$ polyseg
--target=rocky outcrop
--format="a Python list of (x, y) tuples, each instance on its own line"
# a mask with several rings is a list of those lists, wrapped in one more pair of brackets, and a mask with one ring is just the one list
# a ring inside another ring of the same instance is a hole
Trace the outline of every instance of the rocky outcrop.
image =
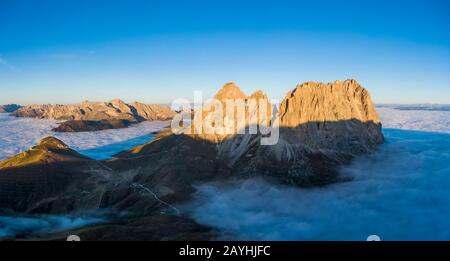
[(7, 160), (0, 163), (0, 209), (10, 209), (23, 213), (65, 213), (96, 208), (101, 197), (104, 187), (113, 177), (113, 173), (98, 162), (90, 159), (72, 150), (60, 140), (52, 137), (44, 139), (37, 145)]
[(286, 98), (281, 103), (278, 116), (280, 129), (287, 130), (281, 135), (290, 144), (302, 144), (313, 150), (328, 150), (355, 155), (370, 151), (377, 145), (383, 142), (383, 136), (381, 132), (381, 123), (369, 93), (354, 80), (347, 80), (327, 83), (308, 82), (300, 85), (287, 94)]
[(0, 105), (0, 113), (10, 113), (15, 111), (21, 108), (22, 106), (15, 104), (9, 104), (5, 105)]
[(25, 106), (11, 114), (18, 117), (28, 117), (61, 120), (84, 120), (89, 121), (112, 120), (126, 120), (132, 122), (139, 122), (147, 120), (167, 120), (172, 118), (176, 114), (168, 106), (158, 105), (149, 105), (136, 102), (129, 104), (126, 103), (121, 100), (113, 100), (109, 102), (95, 102), (85, 101), (80, 104), (70, 105), (35, 105)]
[(191, 124), (182, 128), (174, 130), (174, 133), (183, 133), (192, 134), (197, 138), (209, 141), (213, 143), (221, 143), (241, 133), (250, 133), (249, 126), (255, 125), (261, 123), (266, 126), (270, 126), (271, 116), (273, 111), (273, 107), (270, 103), (268, 97), (261, 91), (257, 91), (249, 96), (245, 94), (233, 83), (226, 83), (218, 92), (211, 101), (204, 103), (202, 108), (186, 113), (191, 116)]
[(102, 120), (98, 121), (76, 120), (70, 120), (62, 123), (57, 127), (52, 129), (52, 131), (59, 132), (87, 132), (104, 130), (109, 129), (114, 129), (127, 128), (131, 123), (127, 120)]
[(277, 143), (271, 146), (260, 146), (260, 137), (252, 137), (253, 142), (243, 150), (242, 155), (232, 166), (235, 173), (242, 175), (265, 175), (287, 183), (304, 186), (311, 186), (324, 185), (338, 181), (340, 177), (337, 170), (340, 165), (348, 163), (355, 156), (372, 151), (376, 146), (384, 141), (381, 129), (381, 124), (373, 104), (367, 91), (354, 80), (346, 80), (326, 84), (312, 82), (301, 84), (288, 94), (282, 102), (273, 126), (279, 129), (279, 139)]
[(168, 120), (173, 118), (176, 113), (169, 108), (168, 106), (160, 105), (153, 105), (145, 104), (137, 102), (132, 102), (132, 103), (128, 105), (132, 108), (132, 112), (137, 115), (143, 120)]
[[(339, 177), (337, 170), (339, 165), (348, 163), (355, 156), (369, 152), (384, 141), (381, 129), (381, 124), (373, 104), (367, 91), (354, 80), (347, 80), (324, 84), (311, 82), (297, 86), (293, 91), (289, 92), (281, 104), (275, 118), (270, 121), (271, 126), (279, 131), (279, 137), (276, 143), (269, 146), (262, 145), (261, 141), (264, 135), (260, 133), (256, 134), (247, 133), (241, 134), (235, 133), (223, 135), (206, 133), (190, 135), (190, 139), (200, 139), (210, 142), (215, 149), (217, 161), (223, 166), (227, 166), (229, 172), (238, 177), (245, 177), (259, 175), (265, 175), (283, 182), (303, 186), (325, 185), (337, 181)], [(269, 105), (268, 99), (261, 91), (247, 97), (235, 84), (226, 84), (217, 94), (214, 98), (222, 102), (227, 99), (234, 100), (255, 98), (264, 100)], [(216, 111), (203, 111), (203, 118), (215, 118)], [(245, 111), (247, 116), (254, 114), (261, 108), (261, 104), (254, 109)], [(255, 123), (247, 120), (244, 128), (248, 128)], [(257, 113), (256, 122), (260, 122), (261, 115)], [(267, 110), (267, 116), (271, 115), (272, 110)]]

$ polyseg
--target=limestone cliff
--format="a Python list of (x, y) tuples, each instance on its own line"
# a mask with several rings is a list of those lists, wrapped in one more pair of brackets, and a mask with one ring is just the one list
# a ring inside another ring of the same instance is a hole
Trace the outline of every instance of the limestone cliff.
[(11, 158), (0, 163), (0, 209), (11, 209), (18, 212), (29, 213), (65, 213), (96, 208), (99, 204), (105, 184), (113, 179), (113, 172), (106, 168), (99, 162), (90, 159), (71, 149), (61, 141), (52, 137), (47, 137), (35, 146)]
[(300, 85), (290, 92), (282, 102), (278, 114), (279, 127), (283, 130), (282, 137), (290, 144), (301, 144), (317, 150), (330, 150), (355, 155), (369, 151), (379, 144), (383, 142), (383, 136), (381, 132), (381, 123), (369, 93), (354, 80), (348, 80), (326, 83), (308, 82)]

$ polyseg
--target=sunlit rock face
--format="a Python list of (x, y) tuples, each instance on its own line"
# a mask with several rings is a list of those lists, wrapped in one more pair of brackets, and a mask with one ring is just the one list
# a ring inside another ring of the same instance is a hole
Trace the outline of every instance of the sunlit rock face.
[(235, 83), (226, 83), (216, 94), (212, 100), (204, 102), (202, 108), (195, 110), (192, 116), (192, 124), (186, 130), (185, 134), (192, 134), (192, 137), (209, 141), (218, 144), (235, 137), (239, 134), (257, 134), (258, 131), (249, 132), (249, 126), (255, 126), (259, 125), (268, 126), (270, 125), (273, 107), (268, 98), (262, 91), (257, 91), (248, 97)]
[[(373, 103), (368, 92), (354, 80), (348, 80), (329, 83), (320, 83), (310, 82), (299, 85), (287, 94), (274, 118), (272, 118), (273, 108), (265, 94), (259, 91), (249, 96), (245, 95), (234, 83), (226, 83), (214, 97), (214, 101), (203, 107), (201, 115), (203, 122), (199, 134), (190, 135), (191, 138), (198, 139), (209, 142), (215, 148), (217, 160), (222, 166), (226, 166), (233, 175), (240, 177), (263, 175), (273, 177), (285, 183), (306, 186), (325, 185), (339, 180), (337, 169), (338, 165), (347, 164), (354, 157), (371, 151), (384, 140), (381, 130), (381, 124)], [(226, 113), (222, 116), (223, 111), (216, 109), (222, 105), (226, 107), (229, 100), (236, 101), (254, 102), (256, 106), (244, 108), (244, 120), (237, 120), (238, 110), (231, 110), (232, 117)], [(270, 135), (258, 132), (252, 133), (247, 131), (254, 125), (270, 127)], [(217, 131), (218, 126), (226, 125), (231, 122), (234, 127), (231, 133), (222, 133)], [(214, 133), (205, 132), (205, 123), (216, 128)], [(268, 144), (261, 141), (269, 136), (275, 137), (274, 141)], [(195, 118), (191, 127), (198, 127), (199, 122)], [(245, 132), (238, 132), (244, 128)]]
[(306, 82), (298, 86), (288, 94), (281, 104), (278, 116), (278, 122), (282, 132), (281, 136), (288, 144), (302, 144), (313, 150), (328, 150), (355, 155), (370, 151), (384, 140), (381, 130), (381, 122), (368, 92), (354, 80), (348, 80), (329, 83)]
[(19, 117), (27, 117), (42, 118), (60, 120), (89, 120), (93, 121), (108, 120), (127, 120), (131, 122), (138, 122), (146, 120), (164, 120), (171, 119), (176, 113), (167, 106), (157, 105), (151, 105), (135, 102), (128, 104), (121, 100), (116, 99), (109, 102), (97, 102), (85, 101), (80, 104), (66, 105), (32, 105), (24, 107), (14, 112), (13, 115)]
[(266, 175), (287, 183), (304, 186), (310, 186), (325, 185), (340, 180), (337, 170), (338, 166), (349, 163), (351, 159), (358, 155), (372, 151), (377, 145), (382, 143), (384, 139), (381, 130), (381, 124), (368, 92), (354, 80), (347, 80), (330, 83), (316, 83), (312, 82), (301, 84), (289, 93), (282, 102), (276, 117), (272, 123), (272, 127), (279, 130), (279, 138), (275, 144), (268, 146), (263, 146), (258, 142), (249, 142), (246, 148), (240, 147), (240, 154), (232, 153), (234, 155), (240, 155), (238, 159), (234, 158), (232, 162), (234, 171), (247, 176)]

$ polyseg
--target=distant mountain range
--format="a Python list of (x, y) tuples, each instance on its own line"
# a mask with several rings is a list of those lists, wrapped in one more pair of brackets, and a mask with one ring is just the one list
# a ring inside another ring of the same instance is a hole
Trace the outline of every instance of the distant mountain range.
[(125, 128), (132, 124), (144, 121), (160, 120), (164, 121), (170, 119), (177, 113), (171, 110), (169, 106), (161, 105), (150, 105), (137, 102), (127, 103), (121, 100), (117, 99), (109, 102), (95, 102), (85, 101), (79, 104), (71, 105), (33, 105), (25, 106), (13, 111), (11, 115), (18, 117), (28, 117), (44, 119), (65, 120), (60, 126), (53, 131), (64, 132), (95, 131), (99, 130), (121, 128)]

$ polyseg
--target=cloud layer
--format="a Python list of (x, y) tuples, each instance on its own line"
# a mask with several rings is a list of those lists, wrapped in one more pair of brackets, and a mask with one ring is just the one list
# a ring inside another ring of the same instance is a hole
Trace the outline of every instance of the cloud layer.
[[(408, 130), (412, 130), (429, 131), (450, 133), (450, 111), (439, 111), (417, 110), (399, 110), (387, 107), (377, 108), (377, 112), (379, 113), (383, 127), (388, 128), (392, 128)], [(427, 107), (433, 107), (431, 105)]]
[(342, 169), (342, 175), (353, 176), (353, 181), (333, 185), (322, 188), (304, 189), (270, 184), (262, 179), (254, 179), (243, 181), (235, 181), (228, 184), (211, 184), (200, 186), (193, 202), (182, 208), (199, 222), (218, 228), (223, 232), (223, 238), (230, 238), (250, 240), (365, 240), (369, 235), (376, 234), (383, 240), (450, 240), (450, 232), (450, 138), (449, 134), (429, 133), (388, 129), (384, 131), (388, 142), (381, 146), (377, 152), (357, 159), (350, 165)]
[(6, 114), (0, 114), (0, 160), (10, 157), (36, 144), (43, 138), (50, 135), (59, 138), (72, 148), (95, 159), (105, 159), (123, 150), (130, 149), (138, 145), (149, 141), (154, 137), (149, 133), (161, 130), (171, 122), (152, 121), (154, 122), (145, 122), (123, 129), (108, 130), (93, 132), (67, 133), (62, 133), (52, 132), (51, 129), (57, 126), (57, 122), (52, 120), (12, 117)]

